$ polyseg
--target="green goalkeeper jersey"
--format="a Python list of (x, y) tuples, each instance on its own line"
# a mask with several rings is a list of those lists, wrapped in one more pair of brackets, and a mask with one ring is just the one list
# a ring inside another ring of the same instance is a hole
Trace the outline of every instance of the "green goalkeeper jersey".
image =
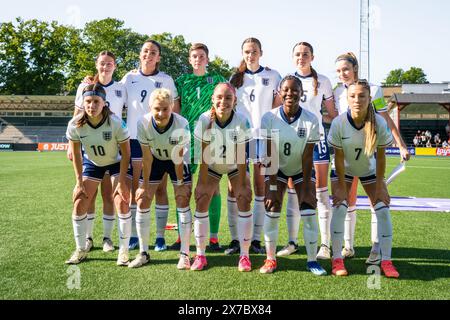
[[(191, 134), (194, 132), (195, 125), (201, 114), (211, 109), (212, 104), (211, 99), (215, 86), (221, 82), (226, 82), (226, 79), (222, 75), (206, 73), (204, 76), (198, 76), (194, 74), (185, 74), (181, 76), (175, 81), (175, 85), (181, 100), (181, 115), (188, 120)], [(191, 158), (194, 154), (193, 149), (194, 142), (192, 138), (191, 143)]]

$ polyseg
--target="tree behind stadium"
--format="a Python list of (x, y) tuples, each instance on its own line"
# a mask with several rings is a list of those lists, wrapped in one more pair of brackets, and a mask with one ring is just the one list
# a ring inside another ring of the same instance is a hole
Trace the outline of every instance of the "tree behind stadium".
[[(33, 94), (38, 95), (74, 94), (79, 83), (87, 75), (95, 75), (95, 59), (97, 54), (104, 50), (112, 51), (117, 57), (117, 67), (115, 79), (120, 80), (125, 73), (139, 67), (139, 52), (143, 43), (146, 39), (151, 38), (161, 43), (162, 49), (162, 58), (161, 69), (176, 79), (181, 74), (191, 72), (188, 60), (189, 44), (185, 42), (184, 37), (180, 35), (174, 37), (169, 32), (150, 36), (137, 33), (128, 28), (124, 28), (124, 21), (110, 18), (88, 22), (82, 30), (67, 26), (60, 25), (54, 21), (50, 23), (36, 20), (25, 21), (18, 17), (15, 22), (0, 23), (0, 94)], [(209, 71), (219, 73), (228, 78), (232, 72), (227, 62), (216, 56), (210, 63)]]

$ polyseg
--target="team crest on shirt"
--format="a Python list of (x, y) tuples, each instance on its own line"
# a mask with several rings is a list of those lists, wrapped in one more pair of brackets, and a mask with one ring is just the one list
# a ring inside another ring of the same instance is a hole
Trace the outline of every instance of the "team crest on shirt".
[(306, 134), (306, 128), (298, 128), (297, 134), (299, 138), (305, 138)]
[(158, 89), (162, 88), (162, 82), (155, 82), (155, 87)]
[(173, 137), (169, 137), (169, 144), (172, 145), (177, 145), (179, 140), (179, 139)]
[(122, 91), (120, 90), (115, 90), (115, 95), (119, 98), (123, 97), (122, 96)]
[(211, 77), (207, 77), (206, 80), (208, 84), (213, 84), (213, 78)]
[(112, 132), (110, 131), (104, 131), (103, 133), (102, 131), (103, 137), (103, 139), (106, 141), (110, 141), (112, 138)]
[(265, 86), (269, 86), (269, 78), (263, 78), (262, 80), (262, 84)]
[(238, 135), (238, 131), (236, 130), (229, 130), (229, 137), (235, 144), (237, 141)]

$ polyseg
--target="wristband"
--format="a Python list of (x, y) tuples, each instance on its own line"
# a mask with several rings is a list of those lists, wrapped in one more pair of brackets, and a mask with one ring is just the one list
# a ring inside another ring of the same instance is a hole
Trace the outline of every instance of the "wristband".
[(270, 185), (269, 188), (270, 191), (277, 191), (277, 185)]

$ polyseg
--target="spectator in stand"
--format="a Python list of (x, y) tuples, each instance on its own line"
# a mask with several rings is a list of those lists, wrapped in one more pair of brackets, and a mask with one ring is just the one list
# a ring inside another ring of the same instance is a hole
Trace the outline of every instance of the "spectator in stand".
[(429, 138), (426, 143), (426, 147), (429, 148), (433, 147), (432, 146), (431, 141)]
[(425, 147), (427, 138), (426, 137), (424, 130), (423, 132), (422, 130), (420, 138), (421, 142), (421, 147)]
[(434, 139), (435, 147), (439, 147), (442, 141), (441, 141), (439, 133), (436, 133), (435, 137), (434, 135)]
[(427, 140), (431, 140), (432, 136), (431, 132), (428, 130), (426, 130), (425, 135), (427, 139)]
[(442, 145), (443, 148), (448, 148), (449, 147), (449, 143), (448, 142), (444, 140), (443, 144)]
[(413, 139), (413, 143), (415, 147), (418, 147), (419, 145), (419, 136), (417, 133)]

